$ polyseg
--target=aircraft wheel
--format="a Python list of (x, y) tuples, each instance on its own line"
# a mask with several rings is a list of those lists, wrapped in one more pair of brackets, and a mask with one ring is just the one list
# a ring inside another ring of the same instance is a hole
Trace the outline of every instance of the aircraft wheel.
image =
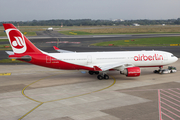
[(154, 73), (158, 73), (158, 71), (156, 70), (153, 71)]
[(109, 79), (109, 76), (105, 74), (104, 77), (104, 79), (107, 79), (105, 80)]
[(99, 71), (95, 71), (95, 74), (98, 75), (99, 73)]
[(89, 74), (92, 75), (94, 74), (94, 71), (89, 71)]
[(96, 77), (100, 80), (104, 79), (103, 78), (103, 76), (99, 75)]

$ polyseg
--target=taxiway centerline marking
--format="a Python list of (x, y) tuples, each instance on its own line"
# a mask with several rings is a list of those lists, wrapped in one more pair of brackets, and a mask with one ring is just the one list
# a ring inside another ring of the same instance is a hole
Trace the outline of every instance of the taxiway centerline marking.
[(47, 103), (57, 101), (68, 99), (82, 96), (97, 92), (107, 89), (111, 87), (116, 83), (116, 79), (112, 76), (111, 76), (113, 79), (114, 80), (112, 84), (111, 85), (106, 87), (99, 90), (94, 91), (87, 93), (74, 96), (60, 99), (53, 100), (44, 102), (39, 101), (29, 97), (27, 95), (26, 96), (24, 92), (26, 88), (33, 84), (34, 84), (42, 80), (52, 76), (54, 76), (56, 75), (53, 75), (49, 76), (48, 76), (40, 79), (36, 81), (31, 83), (25, 87), (22, 91), (22, 95), (31, 100), (36, 102), (41, 103), (35, 107), (31, 110), (25, 114), (20, 118), (17, 120), (21, 120), (22, 119), (32, 112), (40, 106), (45, 103)]
[(21, 120), (22, 119), (30, 113), (36, 109), (44, 103), (42, 101), (41, 103), (28, 112), (20, 118), (17, 120)]

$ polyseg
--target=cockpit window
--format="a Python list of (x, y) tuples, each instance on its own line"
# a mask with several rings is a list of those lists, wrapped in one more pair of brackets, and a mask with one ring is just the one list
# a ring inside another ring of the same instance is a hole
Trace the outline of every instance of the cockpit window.
[(173, 55), (171, 55), (171, 57), (176, 57)]

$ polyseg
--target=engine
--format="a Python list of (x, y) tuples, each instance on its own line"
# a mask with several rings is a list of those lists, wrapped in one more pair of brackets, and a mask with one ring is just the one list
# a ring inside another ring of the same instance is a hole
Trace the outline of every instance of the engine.
[(139, 67), (128, 67), (130, 68), (126, 68), (123, 70), (123, 74), (127, 76), (128, 77), (135, 77), (140, 76), (141, 71)]

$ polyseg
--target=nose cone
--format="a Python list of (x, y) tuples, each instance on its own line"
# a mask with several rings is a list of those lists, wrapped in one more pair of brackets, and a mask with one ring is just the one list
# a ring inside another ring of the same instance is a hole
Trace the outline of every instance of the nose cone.
[(179, 58), (175, 57), (175, 61), (174, 61), (175, 63), (178, 59)]

